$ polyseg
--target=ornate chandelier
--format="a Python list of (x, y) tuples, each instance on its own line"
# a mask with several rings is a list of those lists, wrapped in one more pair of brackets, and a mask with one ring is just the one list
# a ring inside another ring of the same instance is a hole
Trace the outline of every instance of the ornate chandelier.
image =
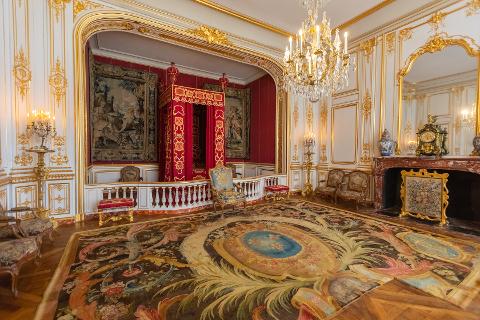
[(285, 89), (291, 91), (296, 94), (305, 96), (312, 102), (316, 102), (323, 96), (329, 96), (334, 92), (343, 88), (348, 85), (348, 73), (350, 62), (350, 56), (348, 53), (348, 35), (345, 31), (343, 49), (339, 34), (339, 29), (335, 29), (335, 36), (332, 42), (332, 32), (330, 26), (330, 22), (323, 11), (323, 18), (320, 24), (317, 24), (318, 14), (318, 9), (324, 6), (330, 0), (301, 0), (301, 3), (308, 9), (308, 18), (302, 23), (302, 27), (299, 31), (296, 37), (295, 45), (292, 37), (289, 38), (289, 43), (285, 51), (284, 64), (285, 62)]

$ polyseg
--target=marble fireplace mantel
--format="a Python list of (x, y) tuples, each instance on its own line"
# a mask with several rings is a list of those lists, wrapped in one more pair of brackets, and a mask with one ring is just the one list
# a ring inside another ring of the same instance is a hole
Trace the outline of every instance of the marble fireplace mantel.
[(384, 185), (385, 173), (388, 169), (395, 168), (420, 169), (422, 168), (432, 170), (445, 170), (470, 172), (480, 175), (480, 157), (450, 157), (450, 156), (438, 158), (422, 157), (413, 157), (404, 156), (400, 157), (378, 157), (374, 159), (375, 209), (383, 209), (384, 201)]

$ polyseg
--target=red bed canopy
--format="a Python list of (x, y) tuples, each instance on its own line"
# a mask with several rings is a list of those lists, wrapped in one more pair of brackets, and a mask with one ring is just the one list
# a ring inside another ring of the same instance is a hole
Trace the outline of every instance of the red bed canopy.
[[(225, 160), (224, 141), (224, 104), (225, 98), (223, 92), (211, 91), (175, 85), (170, 85), (162, 95), (160, 101), (160, 158), (160, 175), (163, 181), (181, 181), (208, 178), (208, 170), (218, 164), (223, 164)], [(201, 167), (194, 165), (194, 147), (196, 157), (200, 151), (203, 159)], [(200, 109), (203, 113), (201, 120), (194, 117)], [(199, 139), (197, 134), (200, 126), (203, 134)], [(200, 146), (197, 145), (200, 138)]]

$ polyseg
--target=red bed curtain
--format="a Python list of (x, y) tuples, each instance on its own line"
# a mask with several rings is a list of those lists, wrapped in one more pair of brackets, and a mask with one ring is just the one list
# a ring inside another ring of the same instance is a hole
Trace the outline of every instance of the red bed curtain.
[[(213, 168), (218, 164), (224, 164), (225, 158), (224, 135), (225, 131), (224, 124), (224, 94), (220, 92), (216, 92), (173, 85), (162, 97), (161, 102), (162, 109), (160, 113), (162, 117), (160, 124), (161, 154), (160, 164), (162, 168), (160, 172), (164, 181), (181, 181), (207, 177), (209, 169)], [(194, 104), (206, 105), (206, 161), (205, 170), (200, 173), (193, 168), (193, 112)]]

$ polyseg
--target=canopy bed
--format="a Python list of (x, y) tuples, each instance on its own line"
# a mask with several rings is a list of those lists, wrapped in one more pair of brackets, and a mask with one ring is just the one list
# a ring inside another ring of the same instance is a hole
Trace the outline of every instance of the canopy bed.
[(225, 160), (224, 139), (224, 104), (225, 98), (223, 92), (218, 92), (186, 87), (173, 84), (166, 89), (160, 99), (160, 140), (160, 175), (162, 182), (204, 179), (208, 177), (208, 170), (219, 164), (224, 164)]

